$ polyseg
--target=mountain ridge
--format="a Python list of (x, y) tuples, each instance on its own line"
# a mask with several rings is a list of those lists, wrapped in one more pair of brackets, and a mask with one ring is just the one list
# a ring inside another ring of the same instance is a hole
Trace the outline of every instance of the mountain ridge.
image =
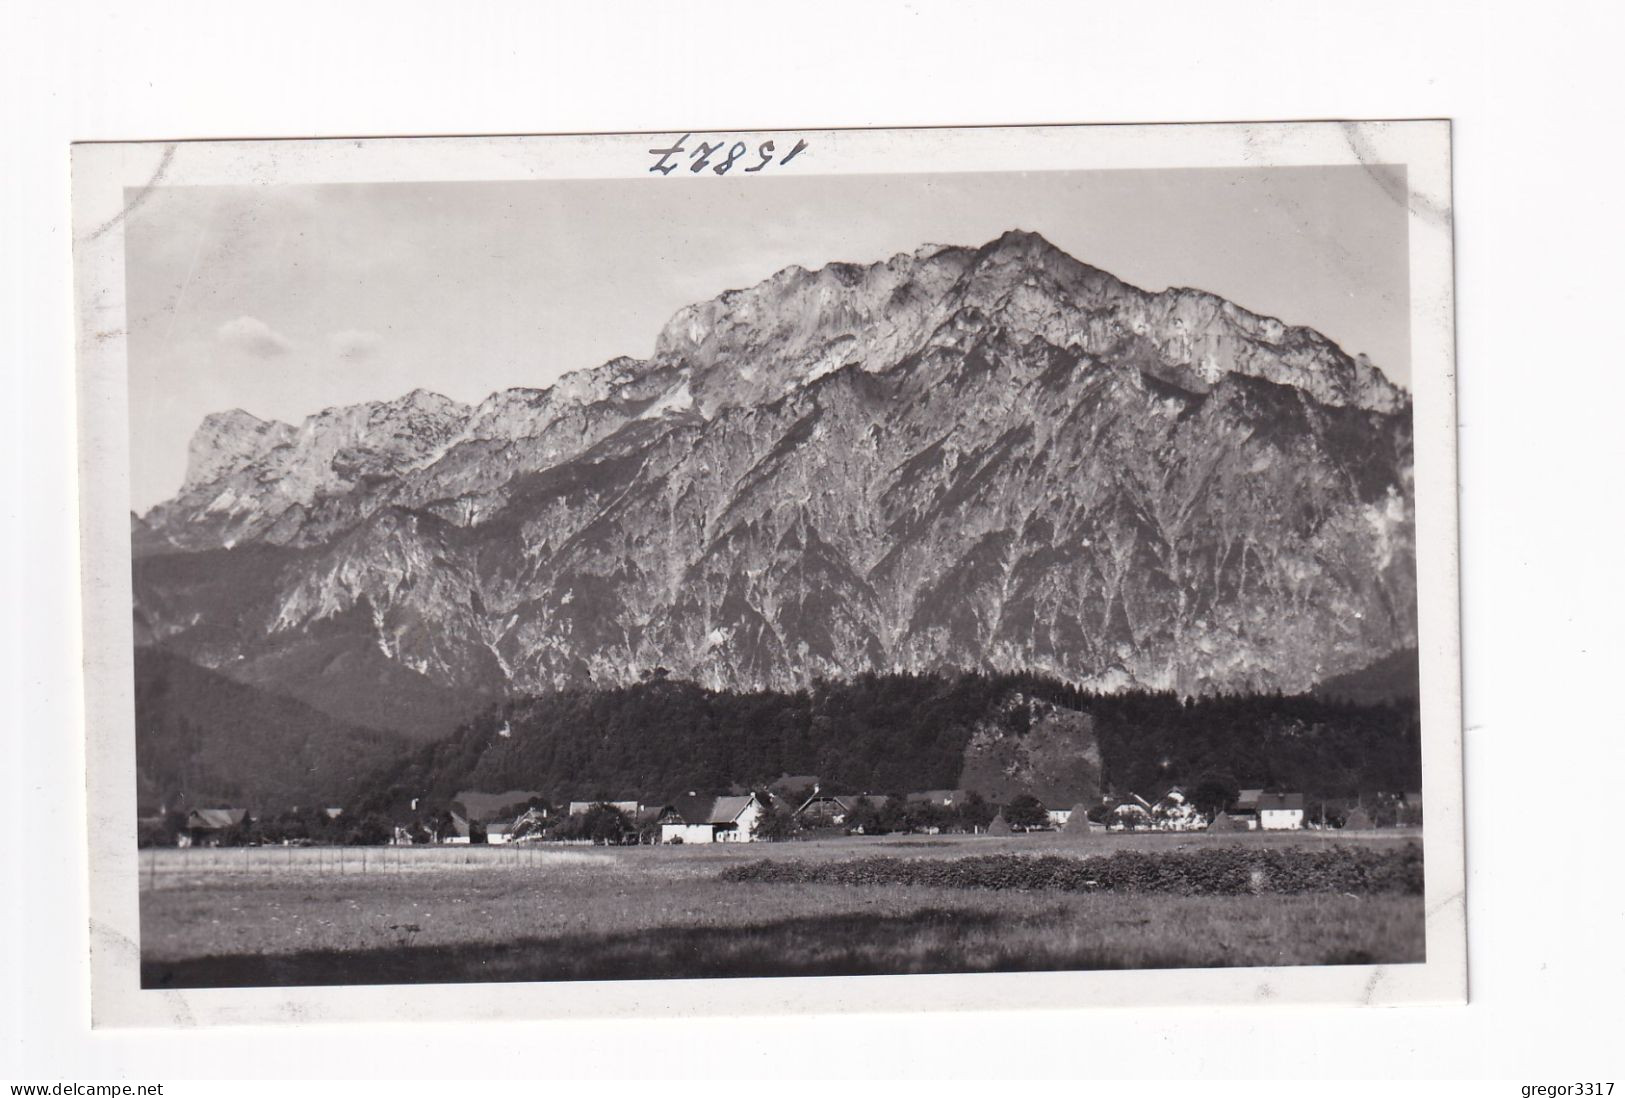
[[(143, 638), (236, 674), (260, 674), (273, 647), (298, 649), (309, 634), (355, 618), (348, 640), (435, 684), (489, 695), (633, 680), (658, 663), (712, 687), (790, 687), (865, 670), (1034, 669), (1093, 688), (1301, 689), (1415, 643), (1414, 514), (1409, 397), (1371, 365), (1316, 334), (1190, 289), (1147, 293), (1067, 255), (1035, 234), (1014, 231), (977, 248), (930, 245), (876, 264), (794, 268), (679, 311), (661, 331), (650, 360), (617, 359), (540, 389), (506, 389), (470, 406), (428, 392), (318, 413), (299, 426), (212, 416), (185, 489), (133, 521)], [(274, 574), (250, 578), (239, 596), (184, 577), (185, 565), (143, 568), (141, 561), (254, 546), (278, 553)]]

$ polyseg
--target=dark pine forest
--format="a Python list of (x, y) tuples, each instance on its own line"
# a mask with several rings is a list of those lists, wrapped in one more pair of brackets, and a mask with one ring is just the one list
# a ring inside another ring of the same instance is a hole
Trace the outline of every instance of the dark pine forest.
[(534, 790), (554, 801), (634, 798), (652, 802), (690, 790), (719, 792), (743, 786), (763, 786), (782, 774), (818, 775), (833, 792), (885, 794), (958, 786), (966, 745), (977, 728), (999, 721), (1007, 733), (1023, 734), (1028, 710), (1008, 703), (1014, 694), (1088, 715), (1101, 751), (1104, 789), (1116, 795), (1158, 796), (1173, 784), (1275, 788), (1333, 800), (1420, 788), (1420, 720), (1415, 698), (1353, 701), (1339, 696), (1259, 694), (1186, 697), (1160, 692), (1095, 693), (1035, 674), (870, 674), (797, 691), (717, 691), (657, 676), (641, 684), (616, 688), (571, 690), (502, 703), (466, 724), (450, 737), (403, 756), (380, 770), (361, 808), (394, 812), (415, 796), (443, 806), (462, 790)]

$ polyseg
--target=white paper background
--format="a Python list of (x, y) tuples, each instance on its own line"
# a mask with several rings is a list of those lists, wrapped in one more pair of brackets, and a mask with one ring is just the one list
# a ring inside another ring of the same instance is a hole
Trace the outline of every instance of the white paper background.
[[(12, 826), (0, 854), (0, 1076), (41, 1078), (298, 1075), (809, 1076), (1493, 1074), (1538, 1081), (1605, 1077), (1612, 1065), (1625, 912), (1616, 839), (1606, 824), (1624, 757), (1625, 710), (1604, 702), (1625, 652), (1620, 640), (1620, 374), (1611, 337), (1618, 306), (1619, 205), (1614, 105), (1621, 17), (1603, 5), (1504, 6), (1366, 3), (1337, 8), (1282, 4), (982, 5), (949, 18), (927, 5), (721, 6), (282, 4), (247, 12), (222, 5), (27, 5), (5, 9), (3, 195), (5, 481), (5, 739), (0, 791)], [(67, 141), (88, 139), (474, 133), (1417, 116), (1454, 117), (1471, 1006), (1465, 1009), (1206, 1009), (975, 1016), (770, 1018), (717, 1027), (654, 997), (647, 1025), (560, 1022), (471, 1026), (89, 1033), (73, 476), (73, 318), (68, 243)]]

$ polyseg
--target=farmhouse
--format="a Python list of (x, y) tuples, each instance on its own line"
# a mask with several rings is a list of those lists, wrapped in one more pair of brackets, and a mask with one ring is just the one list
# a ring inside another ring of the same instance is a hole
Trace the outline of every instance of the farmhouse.
[(1298, 793), (1266, 793), (1261, 795), (1257, 803), (1258, 826), (1262, 830), (1281, 830), (1302, 829), (1305, 825), (1305, 803), (1303, 795)]
[(536, 841), (542, 837), (549, 823), (546, 813), (538, 808), (533, 807), (528, 809), (511, 823), (508, 834), (508, 842)]
[(716, 842), (748, 842), (755, 840), (755, 828), (764, 811), (763, 803), (754, 795), (712, 797), (691, 792), (677, 799), (660, 825), (661, 841), (666, 843), (705, 844)]
[(188, 814), (183, 829), (177, 834), (177, 846), (205, 845), (218, 846), (228, 832), (248, 822), (248, 814), (245, 809), (222, 808), (192, 809)]
[(1117, 805), (1110, 814), (1109, 830), (1121, 830), (1148, 827), (1151, 821), (1151, 814), (1140, 804), (1131, 801)]
[(805, 827), (835, 827), (842, 826), (850, 815), (853, 807), (854, 799), (821, 793), (816, 790), (795, 812), (797, 820)]

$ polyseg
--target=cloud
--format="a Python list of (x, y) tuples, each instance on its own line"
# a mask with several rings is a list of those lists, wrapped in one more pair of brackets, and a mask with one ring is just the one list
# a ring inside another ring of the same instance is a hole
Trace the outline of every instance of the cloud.
[(383, 342), (382, 337), (373, 332), (358, 330), (344, 330), (332, 334), (329, 338), (329, 344), (335, 354), (342, 359), (356, 361), (368, 358), (375, 354)]
[(272, 357), (287, 353), (293, 344), (258, 318), (244, 315), (222, 324), (216, 333), (218, 339), (258, 357)]

